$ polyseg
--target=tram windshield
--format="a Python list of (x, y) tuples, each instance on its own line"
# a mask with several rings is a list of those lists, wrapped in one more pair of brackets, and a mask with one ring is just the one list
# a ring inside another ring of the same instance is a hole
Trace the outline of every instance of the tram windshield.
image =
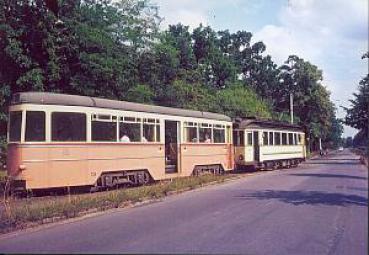
[(27, 111), (26, 114), (26, 124), (25, 137), (25, 141), (45, 141), (45, 112), (41, 111)]
[(22, 116), (22, 112), (20, 111), (13, 111), (15, 112), (10, 112), (9, 119), (10, 119), (9, 124), (9, 141), (12, 142), (19, 142), (21, 139), (21, 130)]

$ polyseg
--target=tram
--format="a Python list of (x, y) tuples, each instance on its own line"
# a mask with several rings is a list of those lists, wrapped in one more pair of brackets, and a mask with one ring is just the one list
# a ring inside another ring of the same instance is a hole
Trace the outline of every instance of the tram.
[(29, 190), (64, 187), (89, 186), (98, 188), (113, 187), (120, 184), (143, 184), (153, 181), (201, 174), (208, 172), (216, 174), (232, 170), (234, 166), (232, 138), (232, 122), (230, 117), (220, 114), (119, 101), (83, 96), (38, 92), (25, 92), (14, 94), (9, 110), (8, 137), (8, 175), (15, 189)]
[(306, 156), (305, 134), (300, 126), (284, 122), (274, 121), (262, 119), (250, 118), (235, 118), (233, 126), (233, 138), (236, 168), (240, 169), (246, 166), (253, 166), (256, 168), (264, 169), (269, 168), (278, 168), (294, 166), (305, 160)]

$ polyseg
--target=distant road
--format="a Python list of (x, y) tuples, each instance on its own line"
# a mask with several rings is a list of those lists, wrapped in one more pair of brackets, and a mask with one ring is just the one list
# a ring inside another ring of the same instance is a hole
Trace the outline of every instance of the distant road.
[(341, 254), (354, 255), (367, 254), (368, 246), (368, 172), (364, 166), (359, 164), (358, 157), (346, 151), (333, 153), (324, 159), (311, 160), (297, 168), (272, 171), (216, 186), (209, 187), (169, 197), (160, 202), (140, 207), (123, 209), (98, 216), (58, 225), (34, 231), (23, 231), (0, 237), (0, 252), (35, 253), (66, 252), (143, 253), (147, 252), (162, 253), (197, 253), (286, 254)]

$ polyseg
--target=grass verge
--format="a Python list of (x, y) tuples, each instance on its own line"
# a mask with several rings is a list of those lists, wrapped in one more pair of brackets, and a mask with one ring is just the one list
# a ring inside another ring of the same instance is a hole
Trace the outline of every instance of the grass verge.
[(7, 174), (5, 170), (1, 170), (0, 168), (0, 196), (3, 196), (4, 192), (5, 185), (7, 178)]
[(77, 217), (93, 212), (97, 212), (115, 208), (126, 207), (135, 203), (163, 197), (174, 193), (178, 193), (206, 185), (216, 183), (221, 183), (228, 179), (240, 178), (240, 175), (229, 174), (221, 176), (211, 175), (206, 175), (198, 177), (188, 177), (175, 179), (170, 182), (160, 182), (149, 186), (121, 189), (110, 191), (85, 194), (60, 196), (41, 198), (19, 199), (11, 198), (6, 201), (0, 211), (0, 233), (4, 233), (32, 226), (59, 221), (65, 219)]

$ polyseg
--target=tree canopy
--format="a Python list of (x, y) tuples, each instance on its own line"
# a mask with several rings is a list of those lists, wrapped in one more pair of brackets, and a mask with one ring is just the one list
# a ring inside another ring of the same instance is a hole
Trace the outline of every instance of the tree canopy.
[[(251, 43), (252, 33), (242, 30), (232, 33), (228, 30), (216, 31), (209, 26), (200, 25), (192, 30), (187, 26), (180, 24), (173, 24), (163, 31), (159, 29), (161, 18), (158, 14), (158, 7), (147, 0), (60, 0), (57, 6), (50, 6), (50, 1), (36, 0), (5, 0), (0, 2), (0, 56), (1, 60), (0, 79), (0, 136), (4, 137), (6, 133), (7, 109), (12, 94), (21, 91), (45, 91), (92, 96), (114, 99), (224, 113), (230, 116), (254, 116), (278, 119), (284, 119), (289, 113), (289, 94), (293, 92), (296, 118), (296, 123), (302, 125), (312, 140), (322, 137), (328, 141), (334, 137), (331, 126), (337, 125), (334, 107), (329, 97), (329, 90), (322, 84), (323, 74), (319, 68), (297, 56), (290, 56), (282, 66), (275, 65), (271, 56), (264, 54), (267, 46), (262, 42)], [(361, 86), (360, 91), (367, 89), (367, 78)], [(356, 115), (356, 110), (347, 119), (348, 124)], [(361, 99), (354, 104), (362, 105)]]
[[(361, 80), (360, 80), (358, 88), (358, 92), (353, 94), (354, 98), (350, 102), (352, 107), (345, 108), (346, 114), (345, 123), (350, 126), (360, 130), (356, 139), (356, 144), (363, 144), (368, 140), (369, 136), (369, 129), (368, 131), (369, 125), (369, 74), (365, 74), (367, 75)], [(369, 51), (362, 56), (362, 59), (369, 59)]]

